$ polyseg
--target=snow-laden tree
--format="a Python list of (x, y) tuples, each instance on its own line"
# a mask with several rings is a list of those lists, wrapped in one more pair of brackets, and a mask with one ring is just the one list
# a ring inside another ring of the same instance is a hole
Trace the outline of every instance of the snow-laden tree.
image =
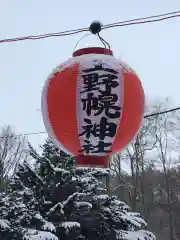
[(6, 193), (2, 193), (0, 197), (0, 239), (5, 240), (22, 240), (41, 240), (39, 239), (50, 240), (113, 240), (117, 239), (126, 240), (152, 240), (156, 238), (152, 233), (146, 230), (146, 224), (139, 214), (131, 212), (128, 206), (123, 202), (117, 199), (117, 197), (108, 195), (107, 191), (104, 184), (104, 179), (110, 174), (110, 170), (78, 168), (75, 167), (75, 160), (55, 147), (48, 139), (43, 146), (43, 151), (40, 156), (31, 147), (31, 154), (36, 160), (36, 164), (34, 170), (26, 163), (20, 166), (17, 175), (12, 181)]

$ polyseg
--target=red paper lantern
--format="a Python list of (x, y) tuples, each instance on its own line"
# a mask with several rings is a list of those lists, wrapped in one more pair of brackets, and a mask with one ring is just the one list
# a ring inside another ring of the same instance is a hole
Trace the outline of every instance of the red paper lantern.
[(134, 71), (121, 61), (115, 58), (111, 50), (103, 48), (87, 48), (74, 51), (73, 57), (55, 69), (46, 82), (42, 96), (42, 110), (44, 123), (50, 138), (63, 150), (77, 157), (77, 165), (84, 165), (108, 167), (108, 157), (114, 153), (118, 152), (125, 148), (133, 139), (136, 135), (140, 127), (144, 111), (144, 92), (139, 78)]

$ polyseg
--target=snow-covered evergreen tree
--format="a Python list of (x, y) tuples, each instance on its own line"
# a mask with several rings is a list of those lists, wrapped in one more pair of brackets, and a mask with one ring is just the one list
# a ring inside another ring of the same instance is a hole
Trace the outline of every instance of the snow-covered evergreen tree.
[(113, 240), (117, 239), (126, 240), (151, 240), (155, 239), (154, 234), (142, 229), (146, 228), (146, 224), (138, 213), (132, 213), (129, 208), (125, 203), (120, 201), (114, 196), (109, 196), (102, 181), (111, 171), (100, 169), (75, 168), (75, 159), (61, 151), (48, 139), (43, 146), (43, 153), (39, 156), (32, 147), (31, 154), (36, 160), (35, 170), (26, 163), (20, 167), (16, 176), (11, 182), (6, 193), (0, 194), (0, 240), (22, 240), (41, 240), (39, 239), (50, 240)]

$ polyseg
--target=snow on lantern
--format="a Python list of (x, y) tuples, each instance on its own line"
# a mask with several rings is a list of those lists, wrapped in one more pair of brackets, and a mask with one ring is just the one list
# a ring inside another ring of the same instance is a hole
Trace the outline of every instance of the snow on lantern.
[(56, 68), (46, 81), (42, 95), (42, 111), (44, 123), (49, 136), (54, 142), (58, 146), (66, 152), (75, 156), (77, 160), (77, 166), (88, 166), (108, 167), (108, 160), (109, 156), (124, 149), (133, 139), (136, 135), (140, 127), (142, 121), (144, 110), (144, 92), (139, 78), (134, 71), (123, 62), (114, 57), (112, 50), (105, 48), (94, 47), (90, 48), (79, 49), (73, 53), (73, 57)]

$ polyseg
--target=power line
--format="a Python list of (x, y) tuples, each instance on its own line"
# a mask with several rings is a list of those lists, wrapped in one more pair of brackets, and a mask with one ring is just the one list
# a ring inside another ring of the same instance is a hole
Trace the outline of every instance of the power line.
[[(174, 18), (180, 17), (180, 11), (175, 11), (177, 12), (172, 12), (156, 15), (145, 17), (128, 20), (119, 22), (116, 22), (102, 26), (102, 29), (107, 29), (115, 27), (121, 27), (133, 25), (150, 23), (162, 21)], [(53, 37), (57, 37), (73, 35), (89, 31), (89, 28), (78, 28), (80, 29), (75, 29), (69, 30), (53, 33), (44, 34), (36, 35), (21, 37), (4, 39), (0, 40), (0, 43), (10, 43), (19, 41), (30, 40), (36, 40)]]
[(160, 111), (162, 112), (148, 114), (143, 117), (146, 118), (147, 118), (155, 116), (164, 114), (176, 111), (180, 110), (180, 107), (176, 107), (178, 108), (173, 108), (168, 110)]
[[(180, 107), (176, 107), (178, 108), (173, 108), (171, 109), (158, 112), (145, 115), (144, 116), (145, 119), (148, 118), (164, 114), (180, 110)], [(40, 131), (38, 132), (33, 132), (29, 133), (17, 134), (12, 136), (0, 137), (0, 139), (9, 138), (9, 137), (12, 138), (20, 137), (24, 136), (25, 138), (25, 136), (36, 135), (42, 134), (46, 134), (48, 133), (44, 131)]]
[(171, 15), (180, 14), (180, 11), (173, 11), (175, 12), (170, 12), (157, 15), (153, 15), (146, 17), (137, 18), (129, 20), (118, 22), (117, 22), (110, 24), (104, 25), (107, 26), (117, 24), (119, 24), (131, 22), (143, 20), (151, 19), (155, 18), (164, 17)]

